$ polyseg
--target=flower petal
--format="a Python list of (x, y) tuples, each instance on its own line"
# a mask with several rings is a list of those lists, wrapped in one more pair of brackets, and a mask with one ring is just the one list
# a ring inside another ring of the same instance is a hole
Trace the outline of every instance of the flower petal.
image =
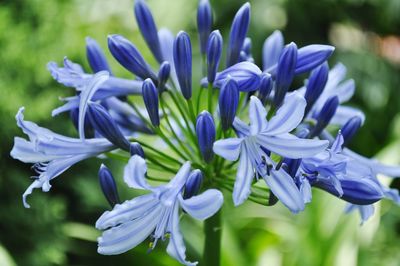
[(233, 161), (237, 160), (239, 156), (241, 144), (243, 140), (242, 138), (227, 138), (229, 139), (224, 139), (214, 142), (213, 149), (214, 153), (228, 160)]
[(301, 139), (294, 136), (290, 134), (284, 134), (276, 136), (270, 136), (262, 134), (258, 134), (257, 137), (257, 141), (259, 145), (264, 147), (273, 152), (284, 157), (295, 159), (303, 158), (307, 158), (319, 153), (325, 150), (329, 146), (329, 141), (322, 140), (306, 139)]
[(132, 188), (150, 190), (152, 189), (150, 185), (146, 182), (145, 175), (147, 171), (147, 166), (145, 160), (141, 157), (137, 155), (133, 155), (130, 159), (124, 170), (124, 180), (127, 185)]
[(182, 207), (188, 214), (197, 219), (202, 220), (206, 219), (212, 216), (219, 210), (222, 205), (223, 201), (223, 195), (219, 190), (215, 189), (208, 189), (200, 195), (194, 196), (188, 199), (183, 200), (182, 196), (179, 198)]
[(186, 261), (186, 247), (185, 247), (182, 235), (179, 229), (179, 206), (177, 203), (174, 207), (173, 213), (168, 225), (170, 230), (171, 235), (169, 243), (167, 247), (167, 252), (170, 256), (174, 258), (184, 265), (188, 265), (192, 266), (197, 265), (197, 262), (190, 262)]
[(266, 129), (265, 133), (269, 135), (277, 135), (290, 132), (297, 127), (302, 120), (304, 115), (304, 111), (306, 106), (306, 102), (299, 92), (294, 92), (287, 96), (282, 106), (277, 110), (276, 114), (272, 117), (268, 123), (268, 127)]
[(251, 135), (250, 134), (250, 127), (245, 123), (237, 117), (235, 117), (235, 118), (232, 125), (236, 132), (239, 137), (243, 137)]
[(338, 106), (335, 113), (330, 122), (330, 124), (333, 124), (342, 126), (350, 119), (356, 116), (360, 118), (363, 124), (365, 120), (365, 116), (363, 112), (358, 109), (352, 107), (346, 106)]
[(142, 242), (149, 236), (156, 226), (159, 221), (162, 207), (158, 206), (150, 212), (145, 215), (138, 218), (121, 224), (115, 227), (113, 227), (103, 232), (102, 236), (98, 238), (98, 253), (106, 255), (111, 255), (120, 254), (129, 250), (135, 247)]
[(106, 71), (101, 71), (97, 73), (96, 73), (90, 81), (85, 87), (82, 91), (80, 95), (79, 114), (78, 126), (79, 128), (79, 134), (82, 141), (85, 138), (84, 131), (84, 126), (86, 111), (88, 106), (88, 102), (93, 96), (97, 90), (109, 77), (109, 73)]
[(164, 205), (168, 206), (172, 206), (176, 202), (178, 194), (181, 192), (189, 176), (191, 167), (191, 163), (189, 162), (184, 163), (176, 175), (168, 184), (164, 186), (165, 190), (165, 191), (161, 192), (160, 200), (161, 200)]
[(266, 39), (263, 45), (262, 54), (263, 70), (266, 70), (272, 67), (278, 63), (278, 60), (284, 46), (284, 39), (282, 33), (278, 30), (276, 30)]
[(255, 135), (263, 131), (267, 128), (267, 119), (266, 121), (267, 112), (265, 108), (261, 102), (257, 97), (253, 96), (251, 96), (249, 106), (250, 131), (251, 135)]
[(244, 144), (241, 149), (240, 158), (238, 167), (237, 171), (236, 180), (234, 186), (233, 195), (233, 199), (235, 206), (242, 204), (248, 197), (251, 191), (250, 187), (254, 176), (254, 170), (249, 154)]
[(297, 213), (301, 211), (305, 208), (303, 197), (301, 193), (294, 182), (293, 178), (282, 169), (277, 170), (279, 171), (272, 170), (270, 175), (265, 175), (263, 178), (274, 194), (286, 207), (294, 213)]
[(131, 200), (127, 200), (121, 204), (116, 204), (112, 210), (104, 212), (97, 221), (95, 225), (97, 229), (102, 230), (136, 219), (144, 215), (156, 207), (156, 205), (160, 203), (152, 193), (140, 196), (139, 196)]

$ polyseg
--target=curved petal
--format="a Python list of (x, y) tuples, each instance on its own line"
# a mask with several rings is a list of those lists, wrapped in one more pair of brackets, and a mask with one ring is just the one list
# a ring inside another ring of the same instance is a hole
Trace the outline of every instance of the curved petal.
[(250, 131), (251, 135), (255, 135), (265, 130), (267, 126), (267, 122), (266, 118), (267, 116), (267, 112), (265, 108), (257, 97), (253, 96), (251, 96), (249, 106)]
[(251, 184), (254, 177), (254, 169), (249, 155), (246, 147), (244, 145), (241, 150), (240, 158), (233, 192), (233, 199), (235, 206), (242, 204), (248, 197), (251, 192)]
[(264, 147), (273, 152), (284, 157), (293, 159), (306, 158), (311, 157), (325, 150), (329, 146), (329, 141), (323, 140), (303, 139), (297, 138), (290, 134), (281, 135), (277, 136), (270, 136), (259, 134), (257, 137), (257, 141), (259, 145)]
[(177, 203), (174, 207), (173, 213), (168, 225), (171, 235), (169, 243), (167, 247), (167, 252), (170, 256), (174, 258), (184, 265), (188, 265), (192, 266), (197, 265), (197, 262), (190, 262), (186, 261), (186, 247), (185, 247), (182, 235), (179, 229), (179, 207)]
[(301, 193), (294, 182), (293, 178), (288, 174), (281, 168), (279, 171), (272, 170), (270, 175), (265, 175), (263, 178), (274, 194), (288, 209), (294, 213), (297, 213), (304, 210), (305, 206), (302, 194)]
[(121, 224), (115, 227), (113, 227), (103, 232), (102, 236), (98, 238), (98, 253), (106, 255), (111, 255), (120, 254), (129, 250), (135, 247), (146, 239), (151, 233), (155, 228), (160, 219), (161, 211), (162, 206), (158, 206), (150, 212), (145, 215), (138, 218)]
[(147, 171), (147, 166), (145, 160), (141, 157), (137, 155), (133, 155), (130, 159), (124, 170), (124, 176), (123, 178), (125, 182), (129, 187), (134, 188), (140, 189), (151, 190), (151, 186), (146, 182), (145, 175)]
[(351, 99), (351, 98), (354, 94), (355, 90), (355, 83), (353, 79), (349, 79), (342, 83), (335, 89), (335, 93), (338, 97), (339, 98), (339, 102), (342, 103), (347, 101)]
[(182, 207), (188, 214), (197, 219), (202, 220), (206, 219), (212, 216), (219, 210), (222, 205), (223, 201), (223, 195), (219, 190), (215, 189), (209, 189), (199, 195), (184, 200), (181, 196), (179, 199)]
[(214, 153), (228, 160), (233, 161), (237, 160), (239, 156), (241, 144), (243, 140), (242, 138), (227, 138), (229, 139), (224, 139), (214, 142), (213, 149)]
[(270, 135), (277, 135), (290, 132), (297, 127), (302, 120), (304, 115), (304, 111), (306, 106), (306, 102), (299, 92), (295, 92), (287, 96), (282, 106), (277, 110), (276, 114), (272, 117), (268, 123), (268, 127), (263, 133)]
[(145, 195), (139, 196), (131, 200), (127, 200), (121, 204), (116, 204), (112, 210), (104, 212), (96, 222), (95, 228), (102, 230), (122, 224), (140, 217), (151, 211), (153, 209), (160, 203), (154, 194), (150, 193)]
[(189, 162), (185, 162), (180, 169), (173, 179), (166, 185), (165, 185), (163, 190), (160, 195), (160, 199), (165, 206), (172, 206), (176, 202), (178, 194), (181, 192), (189, 176), (191, 167), (191, 163)]
[(249, 136), (250, 134), (250, 127), (245, 123), (237, 117), (235, 117), (233, 123), (233, 127), (235, 130), (238, 136), (241, 137)]
[(88, 102), (93, 96), (97, 90), (100, 86), (102, 84), (109, 78), (109, 73), (106, 71), (99, 71), (101, 72), (96, 73), (90, 81), (82, 91), (80, 95), (79, 112), (78, 129), (81, 140), (85, 139), (84, 130), (84, 126), (86, 111), (88, 106)]

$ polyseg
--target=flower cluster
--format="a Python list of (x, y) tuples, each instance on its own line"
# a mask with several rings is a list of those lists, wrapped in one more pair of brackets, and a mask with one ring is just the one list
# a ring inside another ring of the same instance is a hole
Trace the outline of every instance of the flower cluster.
[[(244, 4), (235, 15), (227, 41), (227, 50), (223, 53), (223, 38), (218, 30), (213, 30), (213, 18), (210, 3), (206, 0), (199, 0), (197, 22), (200, 53), (203, 64), (203, 73), (192, 73), (193, 60), (191, 38), (184, 30), (175, 36), (167, 29), (158, 30), (149, 8), (144, 0), (135, 0), (134, 11), (137, 23), (145, 41), (159, 65), (158, 70), (149, 65), (133, 43), (121, 35), (108, 35), (108, 48), (114, 58), (126, 69), (135, 75), (135, 79), (123, 79), (113, 75), (104, 53), (96, 41), (90, 38), (86, 39), (87, 58), (93, 73), (86, 72), (81, 66), (64, 57), (63, 67), (54, 62), (48, 63), (48, 69), (56, 81), (75, 90), (75, 95), (62, 99), (65, 103), (53, 111), (53, 116), (68, 112), (78, 134), (77, 138), (60, 135), (23, 119), (24, 108), (20, 109), (16, 117), (18, 125), (30, 140), (17, 137), (10, 156), (26, 163), (33, 163), (37, 176), (23, 195), (24, 207), (29, 207), (26, 198), (34, 189), (39, 188), (46, 192), (51, 188), (50, 181), (80, 161), (100, 155), (128, 160), (123, 178), (128, 187), (150, 191), (149, 193), (121, 203), (114, 177), (105, 165), (100, 166), (99, 179), (102, 191), (113, 209), (104, 213), (97, 221), (96, 228), (104, 232), (98, 240), (100, 254), (120, 254), (136, 246), (151, 235), (151, 250), (159, 240), (170, 239), (166, 252), (183, 264), (196, 265), (186, 260), (184, 241), (179, 229), (180, 212), (204, 221), (218, 212), (223, 202), (222, 190), (231, 191), (234, 205), (239, 206), (247, 200), (268, 206), (280, 202), (295, 214), (302, 211), (312, 198), (312, 187), (321, 189), (347, 202), (347, 211), (359, 209), (363, 222), (373, 214), (373, 203), (386, 197), (400, 204), (399, 191), (385, 187), (377, 178), (378, 174), (394, 177), (400, 176), (400, 167), (387, 166), (357, 154), (346, 147), (365, 120), (362, 111), (341, 104), (352, 98), (355, 87), (354, 80), (345, 80), (346, 68), (340, 63), (329, 69), (327, 61), (335, 49), (328, 45), (310, 45), (299, 48), (292, 42), (286, 45), (281, 33), (276, 31), (266, 39), (263, 47), (261, 68), (255, 64), (251, 51), (251, 39), (247, 36), (250, 20), (250, 3)], [(302, 88), (293, 88), (292, 83), (301, 73), (309, 75)], [(176, 177), (167, 179), (168, 172)], [(328, 129), (336, 128), (333, 134)], [(226, 61), (222, 62), (222, 53)]]

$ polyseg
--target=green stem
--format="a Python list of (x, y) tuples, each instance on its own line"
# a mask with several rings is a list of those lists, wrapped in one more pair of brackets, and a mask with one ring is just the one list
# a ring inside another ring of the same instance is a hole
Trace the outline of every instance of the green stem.
[(211, 115), (213, 114), (212, 101), (213, 92), (213, 88), (212, 84), (209, 84), (208, 89), (208, 110)]
[(220, 266), (221, 234), (222, 230), (221, 219), (221, 210), (215, 214), (204, 222), (205, 242), (204, 246), (203, 265), (212, 266)]

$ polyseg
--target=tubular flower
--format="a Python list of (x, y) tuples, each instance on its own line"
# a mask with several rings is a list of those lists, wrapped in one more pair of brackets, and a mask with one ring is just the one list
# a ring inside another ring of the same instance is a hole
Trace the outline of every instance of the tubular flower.
[(168, 233), (169, 235), (169, 243), (167, 247), (168, 254), (176, 259), (183, 264), (188, 265), (194, 265), (198, 264), (186, 261), (185, 248), (183, 238), (179, 229), (179, 212), (181, 208), (188, 214), (196, 219), (203, 220), (213, 215), (218, 211), (222, 204), (223, 200), (222, 193), (214, 189), (207, 190), (199, 195), (184, 199), (182, 192), (185, 185), (190, 175), (190, 162), (184, 164), (168, 184), (157, 187), (150, 186), (146, 181), (145, 175), (147, 170), (146, 163), (141, 157), (135, 155), (129, 160), (124, 172), (124, 180), (127, 185), (132, 188), (148, 190), (150, 193), (135, 198), (116, 205), (111, 211), (107, 211), (100, 217), (96, 223), (96, 228), (104, 231), (102, 235), (98, 240), (99, 243), (98, 252), (107, 255), (119, 254), (133, 248), (143, 241), (151, 234), (153, 238), (152, 249), (155, 247), (159, 239), (165, 240)]

